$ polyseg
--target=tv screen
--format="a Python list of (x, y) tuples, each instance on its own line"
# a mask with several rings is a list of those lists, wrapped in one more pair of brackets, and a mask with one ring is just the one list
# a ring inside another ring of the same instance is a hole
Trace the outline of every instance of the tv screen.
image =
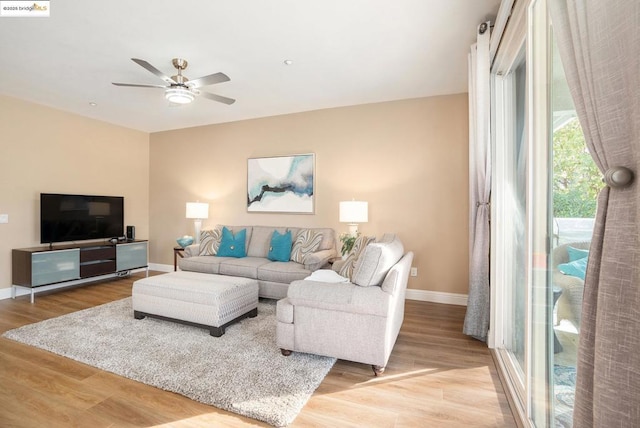
[(41, 243), (49, 243), (110, 238), (124, 236), (124, 197), (56, 194), (40, 193), (40, 207)]

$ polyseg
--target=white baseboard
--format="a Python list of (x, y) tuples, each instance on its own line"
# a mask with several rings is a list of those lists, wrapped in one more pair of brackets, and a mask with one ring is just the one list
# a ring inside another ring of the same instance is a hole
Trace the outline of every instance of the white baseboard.
[(408, 289), (406, 291), (406, 299), (446, 304), (455, 305), (467, 306), (467, 301), (468, 295), (464, 294), (449, 293), (424, 290)]
[[(406, 299), (446, 304), (467, 306), (467, 294), (461, 294), (411, 289), (406, 289)], [(46, 286), (38, 287), (38, 291), (51, 290), (81, 284), (87, 282), (86, 280), (79, 280)], [(164, 272), (173, 272), (174, 268), (173, 265), (165, 264), (149, 263), (149, 270)], [(11, 298), (11, 287), (0, 289), (0, 300)], [(16, 290), (16, 296), (26, 295), (30, 294), (30, 289), (19, 287)], [(107, 275), (103, 277), (91, 278), (94, 280), (107, 279), (111, 277), (115, 277), (115, 275)], [(131, 272), (145, 271), (143, 269), (138, 269)]]
[(172, 265), (164, 264), (150, 263), (149, 265), (149, 269), (154, 271), (167, 272), (173, 272), (174, 270), (174, 266)]

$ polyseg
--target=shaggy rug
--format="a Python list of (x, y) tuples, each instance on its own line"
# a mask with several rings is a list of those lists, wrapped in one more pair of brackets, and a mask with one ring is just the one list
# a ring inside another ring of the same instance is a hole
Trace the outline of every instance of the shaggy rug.
[(574, 403), (575, 393), (576, 371), (575, 367), (560, 365), (554, 365), (554, 387), (555, 427), (570, 428), (573, 426), (572, 418)]
[(334, 364), (336, 359), (294, 352), (289, 358), (282, 356), (275, 342), (276, 334), (275, 301), (260, 300), (257, 317), (245, 319), (227, 328), (225, 334), (219, 338), (212, 337), (207, 330), (149, 318), (134, 320), (130, 298), (103, 305), (25, 326), (6, 332), (3, 336), (13, 340), (37, 347), (140, 382), (183, 395), (197, 401), (278, 426), (285, 426), (292, 422)]

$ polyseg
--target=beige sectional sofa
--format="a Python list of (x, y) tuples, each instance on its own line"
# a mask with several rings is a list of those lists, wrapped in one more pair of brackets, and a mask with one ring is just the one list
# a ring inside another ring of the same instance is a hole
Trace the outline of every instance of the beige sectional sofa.
[[(304, 256), (304, 263), (272, 261), (267, 258), (269, 251), (272, 235), (275, 230), (282, 234), (291, 231), (294, 242), (300, 231), (309, 229), (290, 227), (253, 226), (225, 226), (234, 234), (246, 228), (246, 257), (219, 257), (215, 255), (200, 255), (205, 246), (196, 244), (190, 246), (185, 249), (184, 258), (179, 261), (180, 270), (205, 273), (236, 276), (257, 279), (259, 286), (259, 296), (265, 298), (280, 299), (287, 296), (287, 291), (291, 282), (308, 277), (312, 272), (328, 265), (329, 261), (337, 256), (335, 233), (332, 228), (310, 228), (311, 231), (320, 233), (322, 237), (318, 249)], [(219, 225), (211, 231), (219, 230), (223, 227)]]
[(206, 254), (207, 238), (200, 244), (187, 247), (179, 265), (182, 270), (187, 271), (252, 278), (258, 281), (260, 297), (278, 299), (276, 341), (283, 354), (288, 355), (295, 351), (333, 357), (372, 365), (376, 376), (384, 371), (398, 336), (404, 317), (404, 302), (413, 253), (404, 251), (403, 244), (395, 234), (386, 234), (380, 241), (369, 243), (373, 238), (364, 237), (361, 244), (356, 243), (346, 259), (335, 261), (329, 271), (329, 261), (337, 257), (335, 233), (331, 228), (311, 229), (314, 233), (321, 233), (322, 239), (317, 249), (306, 254), (303, 263), (270, 261), (267, 257), (274, 229), (283, 234), (290, 229), (294, 238), (306, 234), (309, 229), (259, 226), (225, 226), (235, 234), (246, 228), (246, 257), (222, 257)]

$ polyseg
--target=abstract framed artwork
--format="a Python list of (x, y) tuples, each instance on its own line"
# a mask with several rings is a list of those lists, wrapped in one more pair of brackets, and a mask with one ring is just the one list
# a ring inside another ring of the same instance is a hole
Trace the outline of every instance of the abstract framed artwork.
[(247, 170), (247, 211), (258, 213), (280, 213), (313, 214), (315, 210), (315, 154), (302, 154), (297, 155), (256, 158), (249, 158)]

